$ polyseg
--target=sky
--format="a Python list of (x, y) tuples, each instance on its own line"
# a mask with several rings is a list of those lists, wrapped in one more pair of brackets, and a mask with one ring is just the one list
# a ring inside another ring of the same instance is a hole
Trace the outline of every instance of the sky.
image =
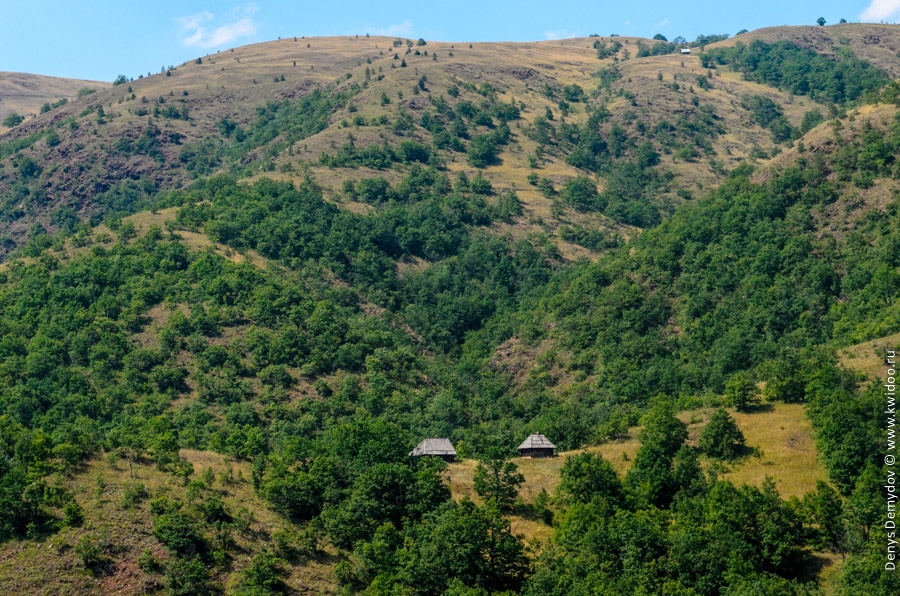
[(691, 40), (702, 34), (735, 34), (738, 30), (780, 25), (813, 25), (820, 16), (832, 25), (843, 18), (850, 22), (900, 22), (900, 0), (758, 0), (740, 3), (727, 0), (684, 0), (552, 1), (416, 0), (403, 2), (279, 0), (256, 0), (249, 2), (201, 0), (155, 0), (151, 2), (114, 0), (0, 0), (0, 70), (94, 80), (111, 81), (121, 74), (133, 77), (232, 47), (285, 37), (366, 34), (375, 34), (440, 41), (533, 41), (577, 36), (618, 34), (650, 37), (659, 33), (671, 39), (679, 35)]

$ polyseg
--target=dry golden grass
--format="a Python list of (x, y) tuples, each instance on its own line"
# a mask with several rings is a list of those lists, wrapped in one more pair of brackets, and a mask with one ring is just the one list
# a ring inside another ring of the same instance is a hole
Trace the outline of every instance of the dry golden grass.
[[(333, 115), (326, 130), (294, 144), (273, 159), (274, 172), (263, 175), (297, 181), (309, 174), (325, 188), (327, 197), (340, 204), (342, 180), (381, 174), (394, 183), (399, 174), (358, 169), (329, 169), (318, 165), (322, 152), (332, 153), (353, 134), (358, 146), (400, 141), (389, 126), (355, 126), (352, 121), (359, 115), (369, 120), (385, 115), (393, 123), (401, 107), (417, 120), (428, 106), (429, 97), (446, 96), (447, 87), (458, 84), (461, 98), (479, 104), (485, 97), (465, 86), (492, 85), (498, 100), (522, 106), (522, 120), (511, 123), (513, 138), (496, 163), (483, 173), (498, 191), (516, 190), (526, 211), (513, 225), (525, 235), (542, 232), (557, 240), (559, 223), (548, 200), (526, 183), (531, 169), (528, 159), (538, 145), (523, 134), (523, 128), (550, 107), (559, 121), (563, 118), (556, 101), (543, 95), (544, 85), (578, 84), (590, 94), (597, 86), (596, 71), (614, 64), (613, 59), (597, 60), (592, 37), (540, 42), (449, 43), (429, 41), (419, 56), (393, 45), (395, 38), (354, 36), (304, 38), (300, 36), (226, 50), (187, 62), (166, 73), (155, 74), (70, 102), (51, 116), (80, 118), (78, 130), (60, 130), (61, 145), (51, 150), (42, 140), (25, 153), (42, 158), (46, 154), (65, 172), (76, 145), (83, 146), (81, 161), (117, 159), (116, 168), (156, 179), (161, 175), (156, 164), (112, 157), (100, 145), (111, 146), (119, 137), (138, 138), (146, 123), (141, 111), (159, 99), (189, 107), (191, 120), (154, 119), (166, 134), (179, 135), (185, 145), (215, 134), (221, 118), (231, 118), (243, 127), (255, 121), (257, 106), (302, 96), (317, 87), (332, 83), (341, 88), (360, 84), (359, 92)], [(716, 71), (709, 90), (699, 89), (697, 76), (708, 74), (696, 56), (671, 55), (636, 58), (638, 38), (620, 37), (623, 48), (616, 58), (623, 78), (615, 84), (636, 97), (633, 102), (617, 94), (603, 95), (616, 122), (624, 123), (627, 112), (651, 128), (663, 118), (673, 121), (680, 115), (690, 116), (699, 106), (711, 105), (727, 132), (712, 141), (714, 155), (688, 161), (664, 152), (661, 166), (677, 175), (664, 195), (676, 204), (681, 201), (675, 192), (684, 189), (697, 197), (719, 181), (721, 173), (747, 158), (755, 146), (767, 152), (774, 148), (769, 132), (751, 123), (739, 105), (743, 93), (761, 93), (784, 106), (787, 117), (796, 125), (815, 102), (751, 83), (723, 69)], [(760, 37), (812, 39), (825, 31), (834, 43), (846, 43), (862, 56), (886, 57), (900, 31), (896, 26), (845, 25), (825, 28), (775, 28), (740, 37), (745, 40)], [(563, 156), (550, 151), (536, 172), (558, 185), (582, 173), (566, 164)], [(591, 251), (559, 241), (564, 259), (596, 258)], [(449, 173), (474, 172), (462, 154), (447, 154)], [(88, 175), (62, 183), (58, 192), (87, 191)], [(574, 103), (565, 121), (578, 124), (587, 118), (583, 104)], [(164, 186), (190, 182), (177, 168), (158, 181)], [(97, 104), (105, 107), (105, 123), (78, 115)], [(9, 232), (14, 238), (23, 237), (29, 224), (25, 219), (12, 225)], [(163, 146), (167, 161), (177, 163), (179, 146)], [(430, 134), (418, 128), (406, 137), (430, 142)], [(426, 92), (412, 93), (422, 75), (427, 76)], [(395, 52), (406, 61), (408, 68), (396, 68)], [(612, 229), (611, 221), (597, 220), (591, 224)], [(382, 92), (392, 101), (388, 106), (381, 103)], [(91, 209), (77, 205), (85, 216)], [(561, 219), (581, 216), (570, 212)]]
[(543, 545), (546, 545), (553, 536), (554, 532), (553, 527), (546, 524), (540, 521), (516, 516), (508, 516), (510, 523), (510, 529), (512, 534), (522, 536), (524, 541), (535, 549), (535, 554), (539, 553)]
[[(513, 458), (512, 461), (517, 465), (525, 480), (519, 491), (520, 498), (527, 504), (533, 504), (542, 490), (553, 496), (559, 483), (560, 470), (568, 456), (587, 451), (600, 453), (611, 462), (620, 474), (624, 474), (626, 465), (633, 457), (639, 445), (634, 438), (619, 442), (608, 443), (601, 446), (561, 453), (552, 458)], [(447, 482), (453, 498), (457, 500), (466, 497), (480, 504), (484, 501), (474, 492), (473, 475), (478, 462), (466, 458), (449, 465), (446, 474)], [(514, 533), (523, 535), (526, 541), (536, 540), (545, 545), (553, 533), (553, 528), (540, 521), (516, 515), (507, 515)], [(624, 453), (628, 459), (623, 458)]]
[(177, 207), (174, 207), (151, 212), (145, 211), (129, 216), (122, 220), (126, 222), (131, 222), (134, 226), (136, 231), (139, 235), (147, 232), (151, 227), (155, 226), (161, 230), (165, 230), (166, 223), (175, 221), (178, 209)]
[[(560, 470), (569, 456), (585, 452), (600, 453), (621, 475), (626, 472), (639, 447), (636, 437), (639, 427), (634, 427), (629, 434), (629, 438), (583, 449), (561, 452), (551, 458), (512, 458), (512, 462), (517, 465), (525, 480), (519, 491), (519, 495), (525, 503), (534, 503), (536, 497), (544, 490), (552, 496), (559, 483)], [(448, 484), (454, 499), (467, 497), (477, 502), (482, 502), (474, 490), (473, 477), (477, 462), (468, 458), (449, 465), (447, 473)]]
[[(111, 83), (45, 76), (33, 74), (5, 72), (0, 72), (0, 123), (4, 120), (7, 115), (14, 112), (27, 118), (36, 116), (44, 104), (48, 103), (52, 104), (61, 99), (74, 100), (81, 89), (86, 88), (99, 90), (111, 87)], [(0, 134), (10, 130), (0, 124)]]
[[(774, 404), (770, 410), (752, 413), (730, 412), (745, 436), (747, 445), (759, 451), (759, 455), (748, 456), (730, 464), (724, 478), (738, 485), (745, 484), (761, 486), (766, 476), (772, 477), (782, 497), (800, 496), (814, 489), (817, 481), (827, 481), (827, 474), (823, 465), (817, 461), (813, 429), (801, 404)], [(525, 478), (519, 494), (525, 503), (533, 503), (538, 494), (543, 490), (552, 495), (558, 486), (560, 470), (569, 456), (584, 452), (600, 453), (622, 476), (627, 472), (640, 446), (637, 437), (641, 427), (630, 428), (627, 438), (584, 449), (562, 452), (552, 458), (512, 458)], [(454, 499), (468, 497), (478, 502), (480, 498), (474, 493), (473, 476), (477, 462), (473, 460), (462, 460), (448, 466), (447, 477)], [(679, 413), (679, 418), (688, 424), (688, 444), (696, 445), (699, 435), (712, 413), (712, 408)]]
[(835, 594), (842, 593), (838, 591), (837, 582), (841, 574), (845, 560), (842, 556), (834, 553), (824, 552), (818, 552), (814, 554), (821, 566), (821, 570), (819, 571), (817, 583), (825, 596), (831, 596)]
[(769, 43), (785, 40), (793, 42), (802, 47), (809, 48), (826, 55), (833, 55), (836, 49), (840, 47), (849, 49), (857, 56), (885, 70), (893, 77), (900, 76), (900, 65), (896, 59), (900, 44), (897, 39), (898, 26), (889, 24), (855, 23), (829, 25), (824, 27), (812, 26), (782, 26), (761, 28), (709, 46), (710, 48), (730, 46), (740, 42), (747, 44), (756, 39)]
[[(149, 509), (149, 499), (162, 495), (183, 501), (187, 499), (186, 488), (172, 476), (158, 471), (150, 464), (134, 464), (132, 479), (127, 462), (120, 461), (114, 464), (104, 459), (91, 461), (77, 477), (61, 482), (84, 508), (85, 521), (82, 527), (64, 529), (42, 540), (9, 542), (0, 551), (0, 593), (7, 594), (138, 594), (158, 590), (162, 584), (162, 575), (145, 573), (137, 566), (137, 558), (148, 549), (163, 560), (169, 556), (151, 534), (152, 519)], [(285, 524), (257, 497), (250, 484), (250, 468), (246, 462), (235, 462), (222, 455), (185, 449), (180, 454), (195, 467), (195, 478), (209, 468), (216, 474), (213, 487), (233, 515), (245, 507), (251, 512), (250, 532), (244, 534), (234, 531), (235, 554), (229, 571), (219, 571), (214, 579), (224, 585), (231, 583), (249, 562), (250, 554), (272, 546), (271, 535)], [(322, 557), (285, 565), (287, 575), (283, 579), (291, 590), (301, 593), (329, 594), (338, 592), (331, 570), (335, 561), (333, 553), (325, 552)], [(94, 576), (83, 568), (74, 547), (84, 535), (107, 545), (108, 553), (115, 562)], [(124, 505), (123, 494), (127, 486), (142, 483), (150, 497), (132, 508)]]
[[(200, 251), (211, 248), (219, 255), (235, 263), (241, 263), (248, 262), (262, 269), (266, 269), (268, 264), (266, 259), (254, 251), (248, 251), (244, 254), (237, 252), (231, 248), (219, 243), (214, 243), (203, 233), (184, 230), (179, 230), (174, 233), (191, 250)], [(124, 218), (123, 221), (133, 223), (138, 236), (145, 234), (150, 228), (156, 227), (163, 231), (167, 222), (174, 222), (179, 208), (174, 207), (152, 212), (143, 212)]]
[(845, 348), (838, 353), (841, 363), (845, 366), (862, 374), (868, 379), (877, 379), (884, 378), (886, 371), (885, 355), (887, 350), (898, 350), (900, 346), (900, 332), (889, 336), (869, 341)]
[(759, 456), (749, 456), (729, 465), (730, 470), (723, 477), (738, 485), (745, 484), (761, 486), (766, 476), (772, 477), (782, 498), (799, 497), (814, 489), (817, 481), (828, 481), (827, 471), (822, 463), (818, 460), (813, 428), (801, 404), (772, 404), (772, 411), (755, 413), (730, 412), (745, 436), (747, 446), (758, 450)]
[[(898, 112), (896, 106), (879, 104), (862, 106), (849, 112), (843, 119), (826, 121), (810, 131), (792, 147), (787, 148), (755, 173), (752, 178), (755, 182), (767, 181), (786, 169), (796, 165), (800, 158), (810, 160), (822, 155), (829, 162), (846, 141), (861, 136), (865, 128), (870, 127), (887, 134)], [(840, 239), (856, 227), (866, 214), (874, 210), (883, 212), (888, 204), (900, 197), (900, 183), (890, 178), (877, 179), (872, 186), (864, 189), (851, 185), (842, 188), (837, 200), (826, 206), (817, 207), (811, 210), (815, 226), (820, 236), (827, 235)]]

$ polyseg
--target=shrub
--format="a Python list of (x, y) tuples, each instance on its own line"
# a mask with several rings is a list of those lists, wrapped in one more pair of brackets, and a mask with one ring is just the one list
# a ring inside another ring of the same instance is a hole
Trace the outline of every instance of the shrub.
[(126, 483), (124, 487), (121, 501), (122, 507), (128, 509), (133, 508), (146, 499), (149, 495), (143, 483), (138, 482), (136, 483)]
[(196, 527), (195, 522), (182, 512), (163, 513), (154, 521), (152, 531), (155, 537), (174, 554), (181, 556), (190, 556), (205, 550), (206, 543)]
[(699, 440), (699, 448), (705, 454), (711, 457), (731, 459), (737, 455), (739, 450), (745, 443), (745, 438), (732, 417), (724, 409), (720, 408), (713, 413), (708, 424), (703, 428)]
[(726, 383), (725, 390), (725, 397), (728, 404), (736, 407), (740, 412), (748, 409), (760, 401), (760, 393), (758, 388), (749, 373), (741, 372), (736, 374)]
[(73, 499), (65, 503), (63, 510), (64, 512), (64, 522), (67, 527), (79, 527), (83, 524), (84, 518), (84, 509)]
[(282, 583), (278, 576), (283, 572), (279, 559), (270, 553), (264, 552), (254, 556), (250, 563), (241, 573), (240, 586), (249, 593), (269, 594), (282, 589)]
[(599, 195), (597, 191), (596, 184), (589, 178), (585, 176), (580, 176), (565, 183), (562, 190), (562, 197), (565, 203), (579, 211), (583, 212), (596, 210), (598, 206)]
[(483, 168), (496, 162), (497, 147), (497, 143), (493, 134), (484, 134), (473, 137), (469, 145), (467, 152), (467, 160), (470, 165), (477, 168)]
[(75, 553), (81, 560), (85, 568), (93, 570), (103, 566), (108, 563), (109, 560), (105, 553), (106, 549), (101, 540), (89, 534), (84, 534), (79, 540), (75, 547)]
[(175, 596), (190, 596), (209, 593), (209, 572), (203, 562), (196, 558), (187, 559), (175, 558), (168, 565), (166, 571), (166, 586), (170, 595)]
[(557, 489), (558, 493), (566, 503), (589, 503), (594, 498), (598, 496), (617, 504), (624, 496), (624, 489), (621, 481), (612, 465), (599, 454), (582, 453), (567, 458), (560, 472), (560, 483)]
[(3, 121), (3, 126), (11, 128), (16, 126), (21, 123), (24, 119), (24, 117), (15, 112), (10, 112)]

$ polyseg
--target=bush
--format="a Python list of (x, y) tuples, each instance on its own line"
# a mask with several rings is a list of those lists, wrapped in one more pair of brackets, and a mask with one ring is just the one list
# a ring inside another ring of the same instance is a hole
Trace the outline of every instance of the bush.
[(364, 178), (358, 181), (355, 186), (357, 195), (360, 201), (371, 204), (378, 204), (386, 202), (391, 199), (391, 189), (389, 184), (383, 177), (376, 177), (374, 178)]
[(566, 503), (588, 503), (596, 497), (601, 497), (617, 504), (624, 497), (624, 489), (621, 481), (612, 465), (599, 454), (582, 453), (567, 458), (560, 472), (560, 483), (557, 489), (558, 493)]
[(725, 390), (725, 397), (728, 404), (735, 407), (740, 411), (745, 411), (760, 401), (760, 393), (759, 389), (749, 373), (745, 372), (741, 372), (736, 374), (726, 383)]
[(3, 121), (3, 126), (11, 128), (16, 126), (21, 123), (24, 119), (24, 117), (15, 112), (10, 112)]
[(42, 173), (42, 169), (35, 160), (28, 156), (23, 156), (17, 161), (17, 166), (21, 175), (25, 179), (36, 178)]
[(67, 527), (80, 527), (84, 521), (84, 509), (73, 499), (65, 503), (63, 510), (64, 512), (64, 522)]
[(705, 454), (711, 457), (730, 459), (736, 456), (741, 448), (745, 443), (745, 438), (732, 417), (724, 409), (720, 408), (713, 413), (708, 424), (703, 428), (699, 440), (699, 449)]
[(136, 483), (126, 483), (124, 487), (121, 501), (122, 507), (128, 509), (133, 508), (146, 499), (149, 495), (145, 487), (142, 483), (138, 482)]
[(158, 573), (162, 568), (162, 564), (158, 557), (150, 549), (146, 549), (137, 559), (137, 563), (140, 569), (146, 573)]
[(484, 168), (496, 162), (497, 144), (493, 134), (484, 134), (473, 137), (469, 145), (467, 152), (467, 160), (470, 165), (477, 168)]
[(270, 553), (264, 552), (254, 556), (250, 563), (241, 573), (240, 585), (247, 593), (256, 594), (266, 594), (278, 591), (282, 588), (282, 583), (278, 576), (283, 572), (279, 559)]
[(600, 198), (595, 183), (589, 178), (585, 176), (581, 176), (568, 181), (564, 185), (561, 194), (565, 203), (579, 211), (584, 212), (598, 210), (599, 207), (598, 202)]
[(191, 596), (210, 593), (208, 584), (209, 572), (203, 562), (195, 558), (187, 559), (175, 558), (168, 565), (166, 571), (166, 586), (170, 595), (175, 596)]
[(161, 514), (154, 522), (152, 530), (153, 535), (174, 554), (180, 556), (191, 556), (204, 550), (206, 546), (205, 540), (200, 534), (194, 521), (183, 513), (179, 512)]
[(479, 172), (478, 174), (469, 181), (469, 188), (474, 194), (489, 195), (493, 193), (493, 188), (491, 184), (487, 179), (483, 178)]
[(431, 151), (428, 145), (416, 141), (408, 140), (400, 143), (397, 149), (398, 155), (405, 163), (418, 162), (427, 164), (431, 156)]
[(103, 566), (107, 564), (109, 560), (105, 553), (106, 549), (101, 540), (91, 535), (82, 535), (75, 547), (75, 553), (81, 560), (85, 568), (93, 570)]
[(584, 101), (585, 95), (583, 88), (576, 84), (573, 84), (562, 87), (562, 93), (563, 97), (566, 101), (574, 103)]

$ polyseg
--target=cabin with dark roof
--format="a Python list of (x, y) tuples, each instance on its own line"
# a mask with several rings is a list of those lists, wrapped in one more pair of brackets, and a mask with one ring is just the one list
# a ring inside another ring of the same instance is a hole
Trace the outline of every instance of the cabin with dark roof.
[(518, 448), (521, 457), (541, 458), (544, 457), (553, 457), (554, 453), (555, 445), (550, 442), (543, 434), (531, 434)]
[(456, 452), (448, 438), (427, 438), (422, 441), (414, 450), (409, 453), (409, 457), (417, 457), (426, 456), (439, 457), (449, 463), (455, 462)]

